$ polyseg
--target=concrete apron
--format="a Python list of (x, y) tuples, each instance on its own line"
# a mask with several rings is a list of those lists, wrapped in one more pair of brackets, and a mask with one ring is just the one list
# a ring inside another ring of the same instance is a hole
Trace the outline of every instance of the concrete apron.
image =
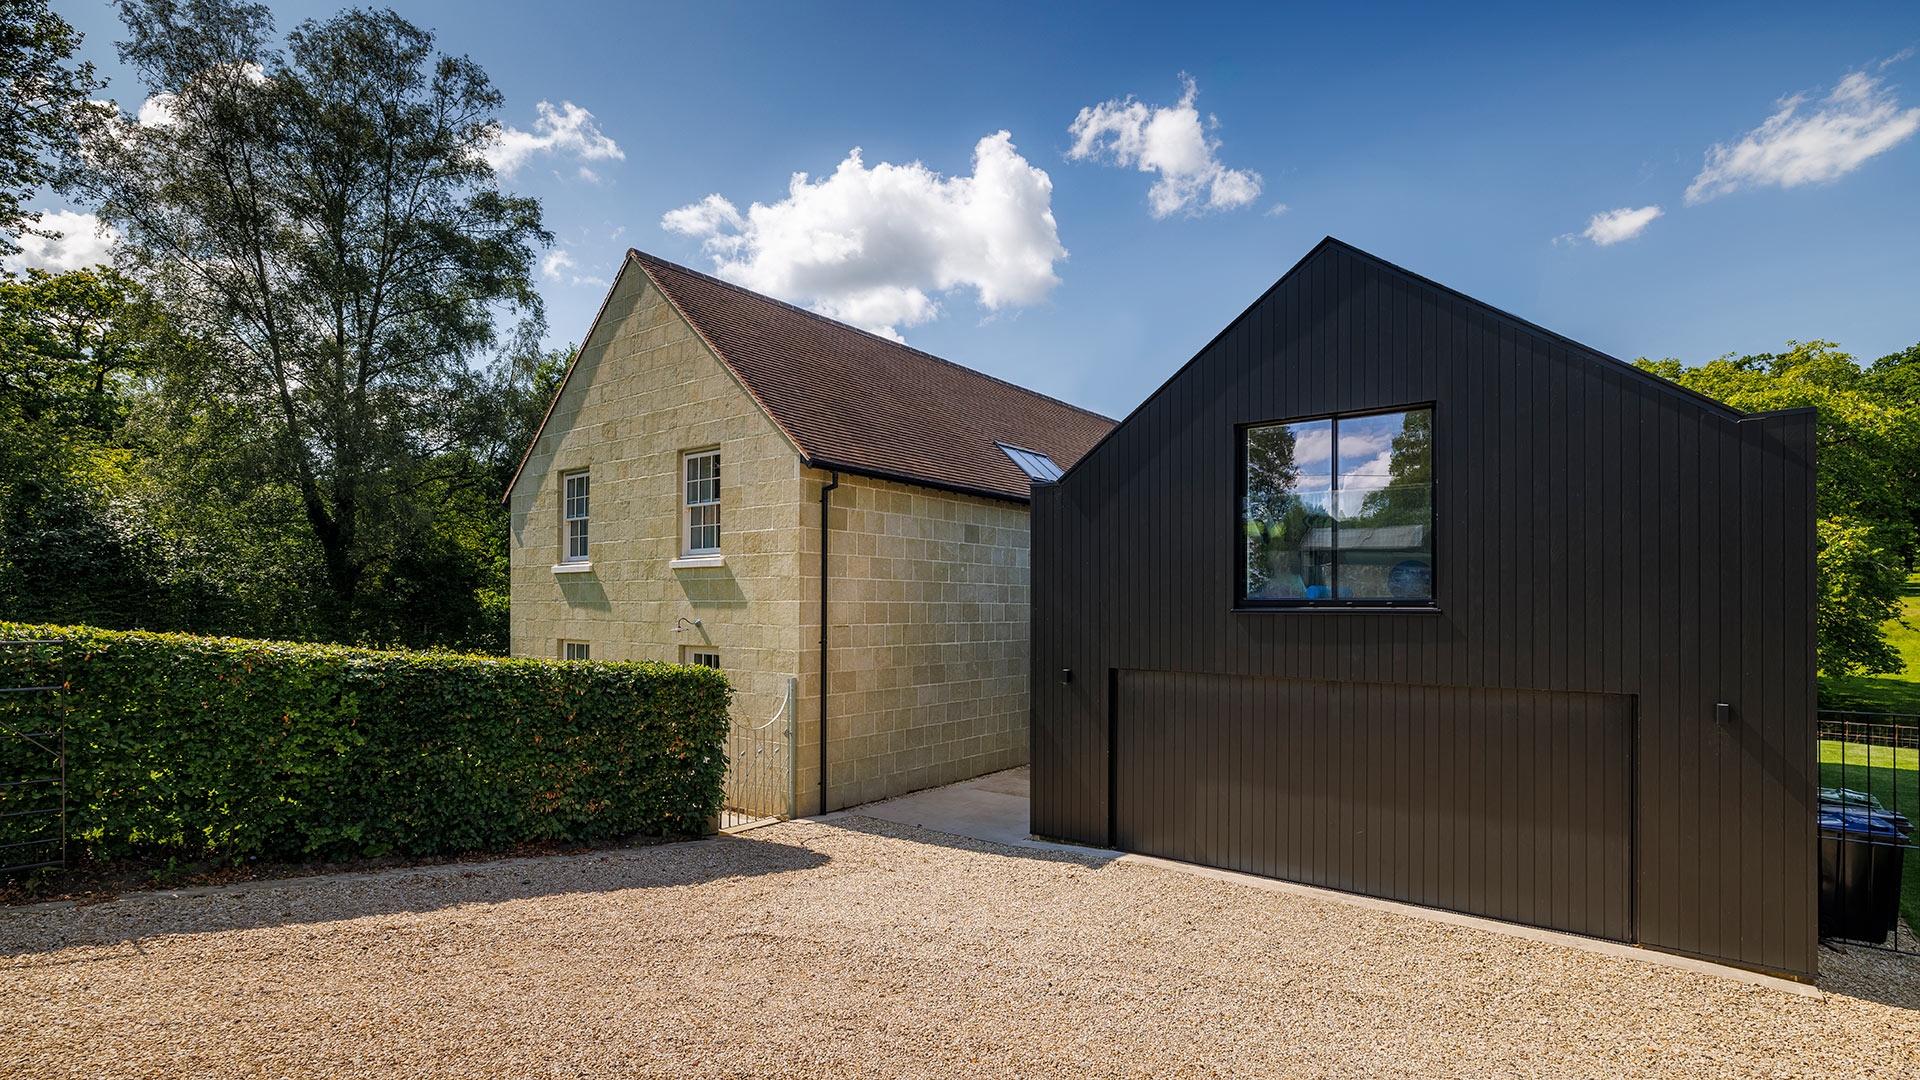
[(1427, 921), (1462, 926), (1681, 970), (1701, 973), (1815, 999), (1825, 996), (1816, 986), (1745, 969), (1584, 936), (1155, 857), (1037, 840), (1029, 832), (1030, 769), (1021, 767), (959, 783), (836, 812), (812, 820), (830, 822), (848, 816), (869, 817), (1018, 848), (1067, 851), (1228, 882), (1270, 892), (1305, 896), (1366, 909), (1392, 912)]

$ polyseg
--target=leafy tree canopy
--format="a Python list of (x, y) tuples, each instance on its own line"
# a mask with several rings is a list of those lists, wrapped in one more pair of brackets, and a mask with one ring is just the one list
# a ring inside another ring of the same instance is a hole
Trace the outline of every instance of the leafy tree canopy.
[(20, 250), (13, 237), (39, 220), (25, 205), (42, 186), (61, 188), (71, 183), (78, 165), (76, 131), (89, 122), (88, 94), (102, 86), (90, 63), (70, 63), (82, 36), (49, 8), (47, 0), (0, 0), (0, 255), (10, 255)]
[(1898, 614), (1901, 586), (1911, 566), (1920, 532), (1920, 382), (1920, 345), (1864, 368), (1832, 342), (1789, 342), (1785, 352), (1722, 358), (1698, 367), (1685, 367), (1678, 360), (1639, 361), (1637, 366), (1745, 411), (1757, 411), (1812, 406), (1819, 410), (1816, 426), (1818, 597), (1816, 612), (1819, 668), (1827, 676), (1902, 671), (1903, 661), (1887, 641), (1882, 625)]
[(431, 35), (389, 11), (352, 11), (300, 25), (276, 48), (268, 10), (232, 0), (128, 0), (119, 6), (130, 35), (120, 53), (154, 94), (146, 123), (119, 121), (88, 134), (89, 189), (123, 235), (126, 266), (206, 348), (163, 372), (165, 419), (184, 452), (229, 479), (277, 489), (298, 511), (321, 556), (323, 618), (349, 637), (363, 578), (390, 571), (404, 543), (431, 530), (448, 488), (480, 484), (487, 472), (461, 442), (474, 425), (474, 405), (498, 406), (474, 360), (494, 343), (496, 317), (513, 313), (537, 327), (542, 308), (531, 278), (536, 247), (549, 242), (536, 200), (501, 193), (481, 152), (498, 131), (499, 94), (472, 60), (436, 53)]

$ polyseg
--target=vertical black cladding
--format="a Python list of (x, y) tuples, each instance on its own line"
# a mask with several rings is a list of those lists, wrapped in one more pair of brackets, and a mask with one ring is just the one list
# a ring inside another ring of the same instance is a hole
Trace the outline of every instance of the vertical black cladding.
[[(1036, 487), (1033, 514), (1033, 671), (1075, 670), (1073, 681), (1036, 680), (1033, 689), (1033, 828), (1040, 834), (1139, 850), (1581, 932), (1798, 975), (1814, 973), (1812, 412), (1742, 415), (1331, 240), (1323, 243), (1056, 484)], [(1436, 611), (1235, 610), (1238, 426), (1432, 403)], [(1732, 724), (1714, 722), (1719, 701), (1734, 704)]]

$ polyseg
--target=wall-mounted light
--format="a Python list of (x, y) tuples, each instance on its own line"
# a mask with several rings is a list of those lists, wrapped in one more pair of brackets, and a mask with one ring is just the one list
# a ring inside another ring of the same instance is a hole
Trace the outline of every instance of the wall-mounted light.
[(672, 631), (677, 634), (691, 630), (699, 630), (703, 625), (701, 620), (697, 619), (690, 620), (684, 617), (677, 619)]

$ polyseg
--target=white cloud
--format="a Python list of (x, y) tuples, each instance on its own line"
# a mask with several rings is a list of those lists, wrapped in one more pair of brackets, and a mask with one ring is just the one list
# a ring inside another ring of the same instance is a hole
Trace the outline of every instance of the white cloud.
[(1774, 185), (1790, 187), (1836, 179), (1912, 136), (1920, 127), (1920, 108), (1902, 109), (1877, 76), (1856, 72), (1847, 75), (1819, 105), (1806, 115), (1800, 114), (1805, 94), (1782, 99), (1777, 112), (1733, 145), (1716, 144), (1706, 153), (1705, 166), (1686, 191), (1685, 200), (1691, 206), (1744, 187)]
[(1194, 80), (1183, 73), (1184, 94), (1176, 105), (1149, 107), (1130, 96), (1081, 109), (1068, 132), (1076, 139), (1067, 156), (1076, 160), (1110, 160), (1113, 164), (1159, 175), (1148, 194), (1153, 215), (1160, 218), (1183, 209), (1192, 212), (1237, 208), (1251, 203), (1259, 196), (1264, 181), (1255, 171), (1228, 169), (1214, 155), (1221, 142), (1207, 133), (1219, 123), (1210, 113), (1204, 123), (1194, 104), (1198, 91)]
[(572, 273), (577, 264), (566, 249), (554, 249), (541, 259), (540, 268), (544, 277), (556, 281), (565, 281), (573, 286), (590, 285), (604, 287), (608, 284), (606, 280), (595, 275), (580, 274)]
[(576, 172), (580, 180), (595, 184), (599, 184), (603, 182), (601, 176), (593, 170), (585, 166), (580, 166)]
[[(136, 121), (139, 125), (151, 127), (168, 126), (176, 122), (175, 111), (178, 95), (168, 92), (161, 92), (148, 97), (137, 110)], [(262, 65), (249, 61), (241, 64), (239, 70), (246, 79), (256, 85), (264, 84), (267, 80)], [(216, 68), (207, 72), (208, 77), (217, 72)]]
[(1655, 219), (1663, 216), (1663, 210), (1657, 204), (1638, 208), (1621, 208), (1594, 214), (1585, 230), (1580, 234), (1599, 246), (1607, 246), (1636, 237)]
[(5, 260), (6, 269), (16, 272), (30, 268), (60, 272), (111, 263), (111, 246), (119, 240), (118, 232), (109, 227), (103, 229), (96, 215), (63, 211), (43, 211), (35, 229), (60, 233), (55, 237), (24, 235), (17, 237), (21, 252)]
[(1009, 133), (1003, 130), (976, 143), (972, 176), (945, 177), (920, 163), (866, 167), (856, 147), (831, 175), (814, 182), (804, 173), (793, 174), (786, 198), (770, 205), (753, 203), (744, 214), (718, 193), (663, 215), (662, 228), (701, 240), (720, 277), (872, 331), (898, 338), (898, 327), (922, 324), (940, 315), (939, 294), (972, 288), (981, 304), (991, 310), (1036, 304), (1059, 282), (1053, 263), (1066, 257), (1050, 206), (1052, 186), (1049, 176), (1017, 153)]
[(1285, 214), (1289, 209), (1288, 205), (1284, 203), (1276, 203), (1264, 212), (1265, 216), (1279, 216)]
[(140, 107), (136, 116), (137, 123), (143, 126), (168, 126), (175, 122), (173, 111), (177, 96), (171, 93), (162, 92), (149, 97)]
[(511, 127), (504, 127), (482, 152), (489, 164), (501, 175), (511, 175), (536, 154), (570, 154), (582, 160), (625, 160), (625, 154), (612, 139), (600, 131), (591, 112), (568, 101), (556, 107), (544, 99), (536, 105), (538, 116), (530, 133)]

